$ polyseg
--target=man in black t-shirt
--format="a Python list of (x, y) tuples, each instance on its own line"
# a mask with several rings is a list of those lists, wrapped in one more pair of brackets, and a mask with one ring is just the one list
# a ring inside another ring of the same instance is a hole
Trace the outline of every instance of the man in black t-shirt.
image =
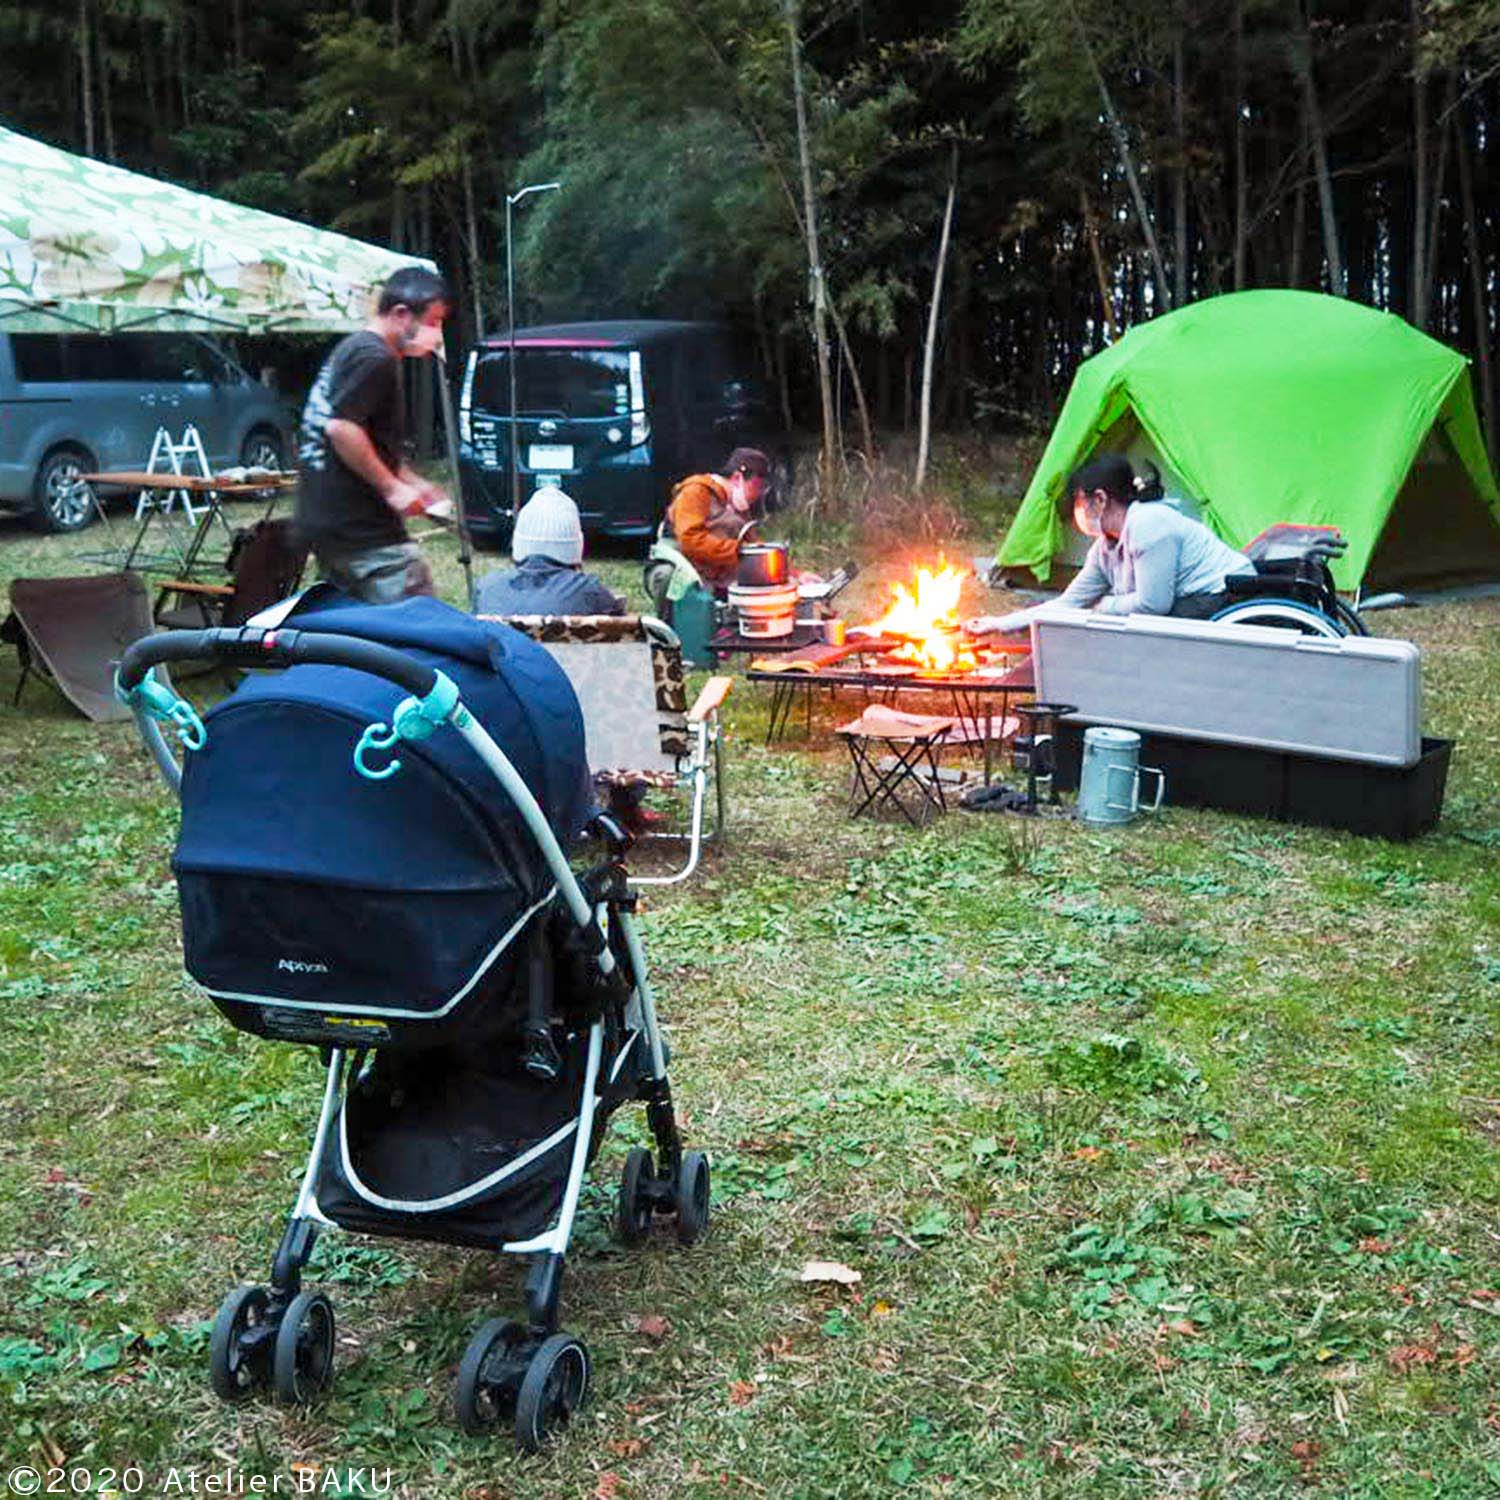
[(309, 394), (302, 418), (296, 524), (317, 558), (324, 577), (366, 603), (394, 603), (410, 595), (433, 593), (431, 570), (419, 546), (408, 537), (403, 517), (451, 514), (451, 504), (438, 488), (420, 477), (405, 463), (401, 360), (429, 356), (439, 345), (452, 297), (444, 278), (431, 271), (413, 266), (396, 272), (383, 287), (374, 316), (365, 329), (342, 340), (326, 360)]

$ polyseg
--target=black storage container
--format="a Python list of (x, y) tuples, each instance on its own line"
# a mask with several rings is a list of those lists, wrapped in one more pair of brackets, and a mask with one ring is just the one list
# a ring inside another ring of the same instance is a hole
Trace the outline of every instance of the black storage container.
[[(1411, 767), (1397, 768), (1157, 734), (1142, 734), (1141, 764), (1161, 769), (1166, 779), (1166, 805), (1201, 807), (1347, 830), (1358, 834), (1405, 841), (1434, 827), (1440, 817), (1453, 740), (1423, 737), (1421, 758)], [(1064, 722), (1057, 733), (1057, 786), (1076, 791), (1081, 771), (1084, 724)]]

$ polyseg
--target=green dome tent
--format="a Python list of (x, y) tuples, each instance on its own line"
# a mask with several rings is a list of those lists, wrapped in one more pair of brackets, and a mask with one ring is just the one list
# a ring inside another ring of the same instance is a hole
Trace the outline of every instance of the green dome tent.
[(999, 554), (999, 565), (1048, 580), (1055, 563), (1079, 560), (1063, 489), (1069, 471), (1097, 451), (1119, 450), (1156, 460), (1176, 491), (1231, 545), (1242, 546), (1277, 521), (1339, 526), (1350, 546), (1334, 570), (1339, 587), (1434, 586), (1500, 578), (1500, 494), (1481, 439), (1465, 358), (1398, 318), (1343, 299), (1289, 290), (1257, 290), (1207, 299), (1138, 326), (1079, 367), (1045, 452)]

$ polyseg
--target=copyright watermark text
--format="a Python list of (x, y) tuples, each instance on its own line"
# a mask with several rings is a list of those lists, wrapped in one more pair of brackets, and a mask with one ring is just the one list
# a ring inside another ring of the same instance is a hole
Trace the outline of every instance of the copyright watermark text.
[(12, 1467), (5, 1475), (7, 1493), (17, 1496), (70, 1495), (126, 1496), (136, 1495), (297, 1496), (383, 1496), (393, 1493), (395, 1482), (391, 1468), (327, 1466), (323, 1467), (309, 1464), (271, 1473), (226, 1467), (206, 1468), (173, 1465), (156, 1472), (136, 1466), (115, 1467), (59, 1466), (42, 1468), (26, 1465)]

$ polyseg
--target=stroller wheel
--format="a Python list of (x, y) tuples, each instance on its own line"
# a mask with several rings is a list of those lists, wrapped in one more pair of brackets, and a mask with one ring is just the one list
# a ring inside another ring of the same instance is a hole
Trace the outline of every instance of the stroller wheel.
[(683, 1154), (676, 1184), (677, 1238), (682, 1245), (691, 1246), (703, 1237), (708, 1228), (711, 1196), (709, 1163), (705, 1153), (691, 1149)]
[(246, 1285), (231, 1290), (222, 1301), (213, 1324), (210, 1345), (210, 1371), (213, 1390), (221, 1400), (237, 1404), (249, 1398), (266, 1375), (265, 1346), (261, 1341), (246, 1348), (246, 1337), (265, 1323), (269, 1296), (263, 1287)]
[(455, 1401), (459, 1423), (463, 1431), (473, 1436), (483, 1435), (495, 1427), (506, 1412), (514, 1407), (522, 1367), (517, 1360), (517, 1351), (527, 1338), (526, 1330), (520, 1323), (496, 1318), (485, 1322), (471, 1338), (460, 1365), (456, 1382)]
[(640, 1244), (649, 1234), (653, 1212), (649, 1189), (655, 1178), (654, 1162), (650, 1150), (635, 1146), (627, 1154), (620, 1181), (615, 1214), (615, 1229), (617, 1237), (624, 1245)]
[(304, 1404), (310, 1402), (327, 1387), (331, 1380), (334, 1352), (335, 1322), (332, 1304), (323, 1293), (303, 1291), (297, 1294), (288, 1305), (276, 1335), (273, 1359), (273, 1385), (277, 1397), (288, 1404)]
[(591, 1370), (587, 1347), (572, 1335), (554, 1334), (542, 1343), (530, 1360), (517, 1398), (515, 1421), (516, 1441), (523, 1452), (538, 1452), (570, 1419), (588, 1395)]

